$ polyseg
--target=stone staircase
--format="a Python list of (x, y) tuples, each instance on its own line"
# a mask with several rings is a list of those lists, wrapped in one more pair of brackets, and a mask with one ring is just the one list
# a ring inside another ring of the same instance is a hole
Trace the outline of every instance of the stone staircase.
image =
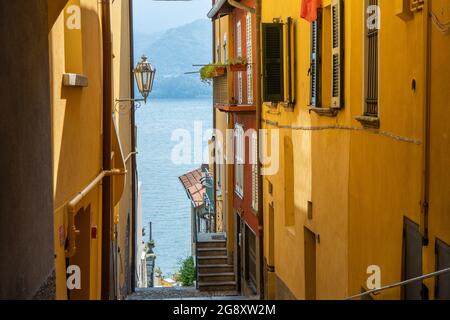
[(197, 255), (198, 287), (200, 291), (237, 291), (237, 286), (236, 279), (233, 266), (228, 264), (227, 249), (225, 240), (210, 240), (206, 241), (197, 242)]

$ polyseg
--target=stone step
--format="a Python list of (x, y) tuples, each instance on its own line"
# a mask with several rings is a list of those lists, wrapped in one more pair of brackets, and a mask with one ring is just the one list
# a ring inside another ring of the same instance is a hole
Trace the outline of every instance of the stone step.
[(227, 249), (225, 248), (198, 248), (197, 251), (197, 255), (198, 257), (202, 257), (209, 256), (207, 257), (216, 256), (226, 256), (227, 254)]
[(227, 264), (228, 260), (228, 257), (226, 256), (213, 256), (211, 257), (208, 256), (204, 257), (197, 257), (198, 264), (199, 266), (206, 265), (216, 265)]
[(199, 273), (199, 282), (231, 282), (235, 281), (235, 274), (232, 272), (223, 272), (221, 273)]
[(237, 286), (235, 281), (214, 282), (208, 282), (210, 281), (206, 282), (199, 282), (199, 290), (202, 291), (235, 291)]
[(197, 242), (197, 248), (226, 248), (226, 241), (209, 241), (207, 242)]
[(199, 274), (222, 273), (233, 273), (234, 269), (234, 267), (230, 265), (226, 264), (216, 264), (212, 265), (200, 265), (198, 266)]

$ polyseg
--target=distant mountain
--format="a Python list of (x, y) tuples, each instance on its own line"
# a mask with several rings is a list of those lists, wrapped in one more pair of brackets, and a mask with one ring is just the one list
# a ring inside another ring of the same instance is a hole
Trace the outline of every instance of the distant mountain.
[(203, 83), (200, 80), (199, 74), (185, 75), (185, 72), (199, 71), (199, 67), (193, 67), (192, 64), (206, 64), (211, 61), (212, 43), (211, 45), (212, 34), (210, 21), (206, 19), (202, 19), (179, 27), (154, 34), (135, 34), (135, 55), (136, 62), (144, 52), (147, 55), (152, 64), (156, 67), (157, 71), (154, 87), (151, 97), (158, 98), (189, 98), (208, 97), (212, 95), (212, 90), (211, 86)]

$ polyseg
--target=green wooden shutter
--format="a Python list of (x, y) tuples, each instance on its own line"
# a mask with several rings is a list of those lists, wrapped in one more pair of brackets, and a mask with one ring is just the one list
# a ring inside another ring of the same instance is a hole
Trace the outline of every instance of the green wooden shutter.
[(322, 48), (321, 44), (322, 38), (322, 12), (319, 8), (318, 13), (318, 19), (311, 24), (311, 55), (310, 78), (310, 105), (313, 107), (321, 107), (321, 78)]
[(263, 79), (264, 95), (264, 102), (277, 102), (284, 101), (284, 74), (283, 51), (283, 24), (279, 23), (267, 23), (262, 25), (263, 47), (263, 69), (264, 75)]
[(342, 108), (344, 105), (344, 4), (343, 0), (332, 0), (332, 75), (332, 101), (331, 108)]

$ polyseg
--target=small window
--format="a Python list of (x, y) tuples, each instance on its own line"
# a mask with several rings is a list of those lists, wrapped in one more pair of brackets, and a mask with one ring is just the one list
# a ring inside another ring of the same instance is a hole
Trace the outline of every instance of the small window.
[[(368, 26), (366, 22), (367, 19), (364, 19), (365, 29), (365, 62), (366, 90), (364, 113), (365, 116), (378, 117), (378, 96), (379, 92), (378, 89), (379, 73), (378, 69), (379, 61), (379, 38), (378, 21), (379, 17), (377, 15), (374, 25)], [(378, 6), (379, 0), (367, 0), (367, 5), (366, 9), (369, 9), (369, 6)], [(365, 14), (367, 14), (366, 10)]]
[(262, 25), (263, 51), (263, 74), (264, 102), (279, 102), (284, 101), (284, 72), (283, 49), (283, 24), (279, 23), (267, 23)]
[(253, 89), (253, 67), (252, 63), (253, 59), (253, 42), (252, 35), (253, 37), (252, 30), (252, 16), (249, 12), (246, 17), (246, 36), (247, 64), (248, 62), (247, 69), (247, 102), (249, 105), (253, 105), (253, 94), (254, 96)]
[(332, 99), (331, 104), (332, 108), (344, 108), (344, 0), (332, 0), (331, 14), (332, 24), (332, 95)]
[(258, 165), (258, 135), (256, 131), (252, 134), (252, 163), (251, 161), (252, 169), (252, 207), (255, 212), (259, 211), (258, 210), (258, 200), (259, 186)]
[(244, 194), (244, 174), (245, 152), (245, 141), (244, 130), (241, 124), (237, 124), (235, 127), (235, 186), (235, 190), (238, 196), (243, 198)]
[(318, 20), (311, 22), (311, 55), (310, 78), (310, 105), (313, 107), (321, 107), (321, 95), (322, 79), (321, 75), (322, 69), (322, 9), (318, 9)]

